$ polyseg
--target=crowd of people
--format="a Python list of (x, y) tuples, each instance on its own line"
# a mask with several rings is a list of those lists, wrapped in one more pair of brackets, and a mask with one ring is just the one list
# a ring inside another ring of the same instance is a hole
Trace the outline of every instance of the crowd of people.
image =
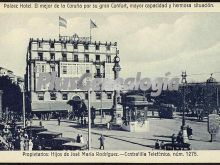
[(5, 124), (3, 129), (1, 130), (0, 131), (0, 150), (31, 150), (33, 149), (33, 145), (32, 138), (30, 137), (25, 129), (21, 129), (21, 127), (19, 127), (12, 123), (9, 123)]

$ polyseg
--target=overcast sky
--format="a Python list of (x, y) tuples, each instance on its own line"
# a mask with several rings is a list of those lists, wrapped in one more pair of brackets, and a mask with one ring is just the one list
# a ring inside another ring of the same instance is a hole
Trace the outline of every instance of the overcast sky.
[[(68, 13), (46, 14), (17, 14), (0, 14), (0, 20), (1, 24), (0, 29), (0, 66), (5, 67), (15, 72), (15, 74), (22, 76), (25, 71), (25, 57), (29, 38), (58, 38), (58, 16), (61, 16), (68, 21), (67, 29), (61, 29), (62, 35), (71, 35), (75, 33), (82, 37), (89, 36), (89, 20), (90, 18), (97, 24), (98, 28), (92, 30), (93, 41), (112, 42), (118, 42), (118, 47), (120, 51), (121, 63), (121, 76), (124, 77), (136, 76), (136, 72), (141, 72), (143, 77), (147, 77), (151, 78), (160, 76), (164, 76), (166, 72), (170, 72), (172, 76), (180, 75), (182, 71), (186, 70), (189, 75), (188, 81), (203, 81), (207, 79), (210, 73), (220, 72), (220, 13), (104, 13), (100, 14), (90, 13)], [(215, 73), (213, 76), (220, 81), (220, 73)], [(197, 75), (192, 76), (192, 74), (203, 74)]]

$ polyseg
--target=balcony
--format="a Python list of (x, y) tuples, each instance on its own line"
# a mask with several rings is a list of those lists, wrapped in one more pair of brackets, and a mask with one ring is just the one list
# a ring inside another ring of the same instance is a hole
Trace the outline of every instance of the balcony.
[(94, 76), (94, 78), (105, 78), (105, 73), (95, 73)]
[(94, 61), (93, 64), (98, 65), (104, 65), (105, 61)]
[(72, 58), (58, 58), (60, 59), (51, 58), (53, 59), (49, 58), (41, 57), (37, 57), (31, 60), (36, 61), (40, 61), (55, 62), (60, 62), (58, 61), (65, 62), (72, 62), (87, 63), (93, 63), (95, 65), (104, 65), (106, 63), (111, 63), (111, 61), (100, 61), (100, 60), (98, 61), (90, 59), (80, 58), (77, 59), (76, 57), (76, 59)]

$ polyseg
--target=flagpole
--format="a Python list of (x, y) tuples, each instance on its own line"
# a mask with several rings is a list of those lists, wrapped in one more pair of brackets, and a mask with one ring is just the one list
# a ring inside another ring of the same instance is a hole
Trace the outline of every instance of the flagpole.
[(60, 16), (59, 18), (59, 22), (58, 20), (59, 26), (59, 41), (60, 39)]
[(91, 42), (92, 37), (91, 34), (91, 18), (90, 20), (90, 44)]

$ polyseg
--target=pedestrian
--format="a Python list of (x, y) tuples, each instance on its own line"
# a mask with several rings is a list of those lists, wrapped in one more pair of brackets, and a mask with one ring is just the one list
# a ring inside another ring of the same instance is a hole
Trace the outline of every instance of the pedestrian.
[(183, 135), (181, 130), (180, 130), (177, 136), (177, 143), (182, 144), (183, 142)]
[(188, 124), (187, 129), (187, 133), (188, 139), (191, 139), (192, 135), (192, 129), (191, 126), (190, 128)]
[(80, 135), (78, 133), (76, 140), (77, 143), (80, 143)]
[(27, 151), (29, 150), (29, 140), (27, 139), (25, 139), (24, 144), (24, 150)]
[(39, 126), (42, 127), (42, 119), (40, 119)]
[(104, 151), (104, 143), (105, 139), (103, 135), (102, 134), (98, 140), (100, 141), (100, 149), (102, 149), (102, 147)]
[(22, 137), (20, 140), (20, 150), (23, 151), (24, 151), (24, 139)]
[(31, 139), (29, 141), (29, 146), (28, 144), (29, 148), (29, 151), (32, 151), (33, 147), (33, 143)]
[(81, 117), (81, 125), (83, 128), (83, 117)]
[(80, 143), (84, 144), (84, 140), (82, 134), (80, 137)]
[(84, 121), (84, 126), (85, 128), (87, 124), (86, 119), (85, 117), (83, 123)]
[(158, 138), (155, 143), (155, 149), (160, 149), (160, 146)]
[(107, 125), (107, 129), (110, 130), (110, 123), (108, 121)]
[(165, 141), (161, 141), (160, 146), (160, 147), (163, 151), (165, 149), (164, 142)]
[(58, 126), (60, 126), (61, 120), (59, 115), (58, 120)]
[(171, 138), (172, 144), (172, 149), (175, 149), (175, 142), (176, 138), (174, 133)]

